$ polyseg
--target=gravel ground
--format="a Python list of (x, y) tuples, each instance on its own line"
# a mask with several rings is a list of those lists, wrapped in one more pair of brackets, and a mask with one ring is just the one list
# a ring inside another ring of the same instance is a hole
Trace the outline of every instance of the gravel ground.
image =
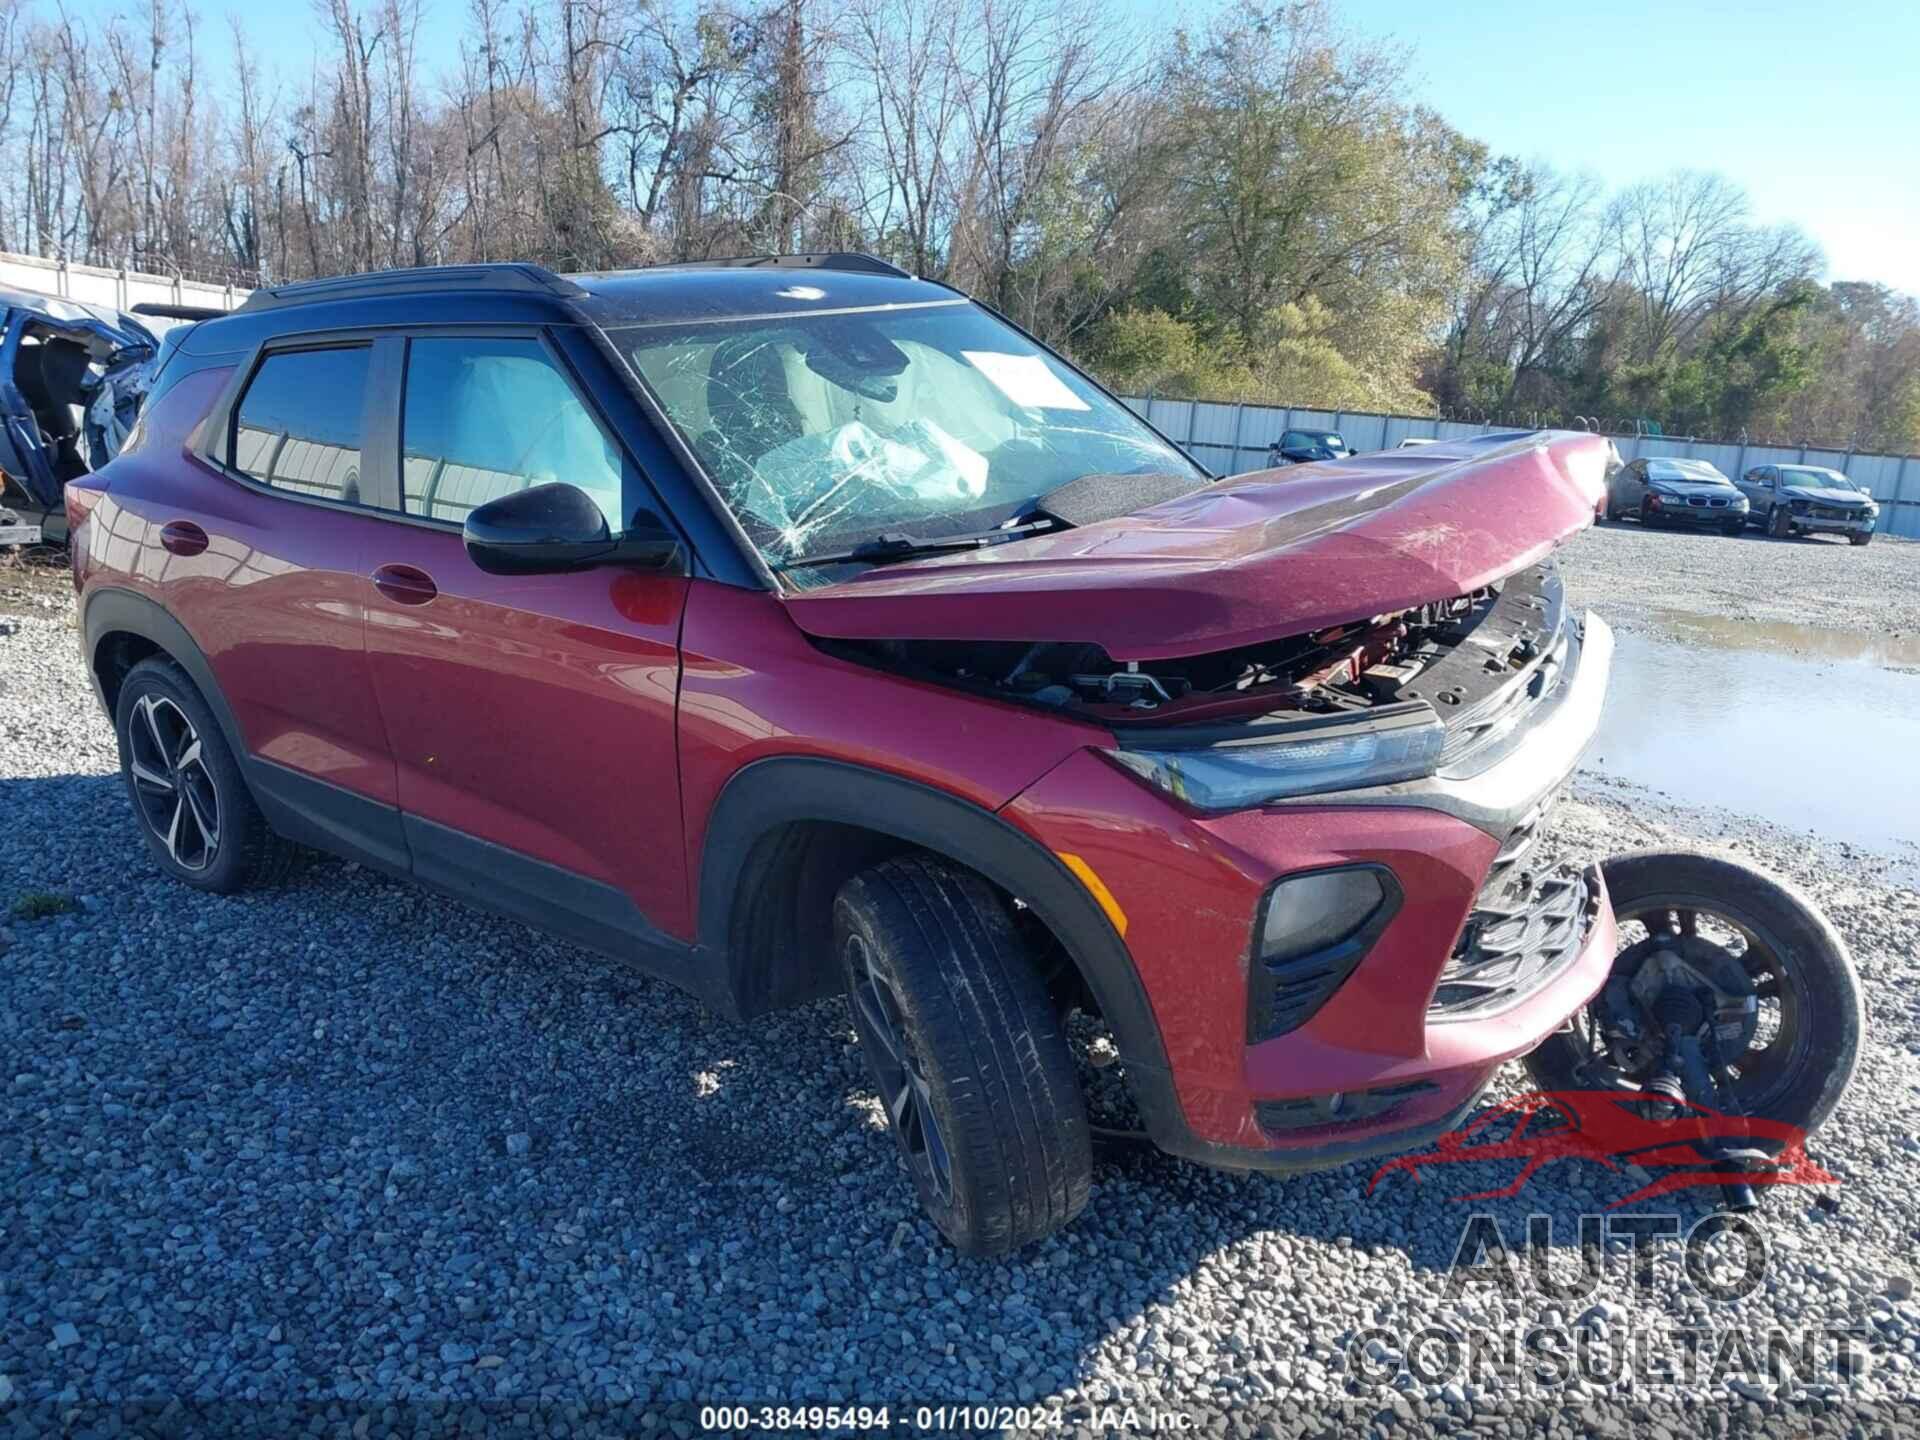
[(1660, 613), (1676, 611), (1742, 621), (1808, 625), (1816, 628), (1920, 638), (1920, 542), (1880, 535), (1864, 548), (1828, 536), (1775, 541), (1752, 529), (1742, 538), (1643, 527), (1632, 520), (1588, 529), (1562, 551), (1562, 568), (1572, 595), (1582, 604), (1602, 608), (1610, 624), (1628, 630), (1657, 628)]
[[(1285, 1180), (1214, 1173), (1149, 1155), (1103, 1159), (1088, 1212), (1069, 1231), (1005, 1264), (961, 1260), (920, 1217), (868, 1089), (842, 1003), (730, 1027), (674, 991), (514, 925), (328, 859), (274, 893), (208, 898), (161, 880), (144, 858), (73, 643), (71, 599), (57, 579), (0, 574), (0, 1312), (0, 1434), (137, 1420), (168, 1432), (382, 1433), (516, 1425), (520, 1434), (698, 1429), (693, 1401), (1056, 1402), (1070, 1421), (1138, 1430), (1171, 1413), (1203, 1432), (1335, 1435), (1356, 1426), (1530, 1434), (1547, 1408), (1559, 1433), (1706, 1435), (1773, 1429), (1791, 1400), (1799, 1433), (1893, 1433), (1877, 1405), (1920, 1395), (1912, 1282), (1920, 1249), (1920, 895), (1897, 887), (1881, 857), (1818, 847), (1749, 816), (1685, 813), (1592, 776), (1559, 812), (1560, 843), (1587, 856), (1647, 845), (1716, 845), (1796, 883), (1820, 902), (1850, 943), (1868, 988), (1870, 1042), (1852, 1094), (1812, 1147), (1840, 1188), (1775, 1192), (1759, 1220), (1772, 1250), (1763, 1283), (1742, 1301), (1715, 1303), (1679, 1277), (1671, 1244), (1644, 1291), (1613, 1256), (1595, 1294), (1573, 1302), (1458, 1279), (1449, 1269), (1467, 1212), (1447, 1183), (1392, 1181), (1367, 1200), (1368, 1166)], [(1529, 1395), (1500, 1379), (1362, 1377), (1396, 1369), (1398, 1335), (1432, 1324), (1468, 1336), (1542, 1322), (1614, 1339), (1700, 1325), (1720, 1335), (1833, 1323), (1862, 1327), (1873, 1350), (1858, 1372), (1773, 1388), (1740, 1376), (1626, 1390), (1580, 1381)], [(1697, 541), (1727, 567), (1686, 580), (1722, 607), (1747, 555), (1823, 557), (1822, 587), (1849, 596), (1920, 548), (1769, 545)], [(1484, 1205), (1517, 1240), (1531, 1211), (1552, 1215), (1562, 1247), (1580, 1216), (1626, 1193), (1594, 1166), (1557, 1165), (1515, 1199)], [(1591, 594), (1633, 595), (1609, 548), (1663, 555), (1687, 536), (1583, 538), (1575, 559)], [(68, 914), (5, 918), (33, 896), (73, 898)], [(1686, 1226), (1708, 1213), (1701, 1199), (1673, 1205)]]

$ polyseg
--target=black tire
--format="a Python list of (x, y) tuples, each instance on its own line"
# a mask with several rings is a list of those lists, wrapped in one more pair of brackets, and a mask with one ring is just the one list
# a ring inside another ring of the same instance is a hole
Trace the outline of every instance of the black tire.
[(300, 851), (271, 830), (255, 803), (213, 713), (183, 671), (168, 660), (155, 657), (135, 665), (123, 681), (114, 711), (122, 777), (141, 833), (156, 862), (170, 877), (200, 889), (224, 894), (282, 879), (295, 864)]
[(1777, 539), (1789, 539), (1792, 535), (1790, 513), (1785, 507), (1776, 505), (1769, 512), (1766, 529), (1770, 536)]
[[(977, 876), (930, 857), (900, 857), (883, 862), (846, 883), (834, 904), (834, 936), (861, 1045), (924, 1208), (939, 1230), (961, 1251), (981, 1258), (1006, 1254), (1067, 1225), (1085, 1207), (1091, 1187), (1091, 1144), (1087, 1114), (1063, 1028), (999, 893)], [(945, 1156), (944, 1180), (935, 1156)]]
[(1745, 527), (1744, 521), (1730, 521), (1723, 526), (1723, 533), (1730, 538), (1738, 538), (1743, 534)]
[[(1794, 1041), (1778, 1078), (1748, 1113), (1812, 1131), (1832, 1113), (1857, 1067), (1865, 1023), (1858, 976), (1843, 939), (1811, 903), (1783, 884), (1748, 867), (1712, 856), (1683, 852), (1635, 852), (1603, 862), (1602, 869), (1617, 917), (1628, 917), (1667, 910), (1693, 910), (1727, 918), (1764, 943), (1790, 977), (1804, 1013), (1796, 1012)], [(1525, 1060), (1532, 1077), (1541, 1090), (1572, 1090), (1588, 1087), (1578, 1067), (1583, 1057), (1580, 1038), (1563, 1030), (1550, 1037)]]
[(1864, 546), (1870, 543), (1873, 532), (1848, 534), (1849, 543), (1853, 546)]

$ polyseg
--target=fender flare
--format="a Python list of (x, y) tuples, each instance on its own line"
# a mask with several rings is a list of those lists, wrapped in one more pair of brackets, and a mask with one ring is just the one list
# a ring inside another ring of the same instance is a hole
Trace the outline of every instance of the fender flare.
[(214, 714), (232, 754), (244, 764), (250, 753), (244, 745), (241, 729), (213, 674), (206, 655), (184, 626), (157, 602), (137, 592), (117, 587), (101, 587), (88, 589), (81, 598), (80, 628), (83, 639), (83, 658), (95, 693), (110, 721), (114, 718), (101, 682), (97, 662), (100, 643), (109, 633), (129, 633), (150, 641), (185, 671)]
[(712, 807), (699, 862), (698, 925), (701, 946), (732, 966), (748, 963), (729, 949), (749, 856), (762, 838), (785, 824), (820, 820), (879, 832), (965, 865), (1029, 906), (1067, 951), (1112, 1029), (1132, 1090), (1156, 1140), (1164, 1144), (1186, 1129), (1174, 1092), (1162, 1035), (1131, 955), (1096, 899), (1050, 850), (999, 815), (935, 787), (844, 761), (806, 757), (775, 757), (750, 763), (731, 776)]

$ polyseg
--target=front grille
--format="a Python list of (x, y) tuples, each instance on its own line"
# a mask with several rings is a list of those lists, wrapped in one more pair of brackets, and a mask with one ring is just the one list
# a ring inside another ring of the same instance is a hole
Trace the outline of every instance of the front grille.
[(1687, 498), (1686, 502), (1689, 506), (1699, 508), (1724, 508), (1731, 503), (1729, 498), (1717, 497), (1692, 496)]
[(1499, 852), (1443, 970), (1428, 1012), (1433, 1021), (1477, 1018), (1504, 1010), (1551, 980), (1577, 956), (1597, 910), (1597, 899), (1581, 872), (1561, 865), (1543, 873), (1533, 855), (1559, 792), (1547, 797), (1514, 828)]
[(1857, 509), (1816, 506), (1811, 509), (1811, 518), (1833, 520), (1850, 520), (1859, 518), (1862, 512)]

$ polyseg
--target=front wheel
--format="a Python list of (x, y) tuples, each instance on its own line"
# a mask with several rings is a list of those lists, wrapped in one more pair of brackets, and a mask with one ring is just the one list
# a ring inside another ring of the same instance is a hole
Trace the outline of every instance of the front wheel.
[(924, 1208), (939, 1230), (962, 1252), (982, 1257), (1006, 1254), (1065, 1226), (1086, 1206), (1091, 1184), (1091, 1139), (1086, 1109), (1062, 1025), (1002, 896), (977, 875), (930, 857), (898, 857), (850, 879), (835, 901), (834, 935), (857, 1033), (888, 1120)]
[(1723, 527), (1723, 533), (1729, 537), (1738, 538), (1743, 534), (1745, 527), (1744, 521), (1728, 521)]
[(1775, 506), (1769, 513), (1767, 533), (1774, 538), (1781, 539), (1791, 538), (1792, 526), (1789, 511), (1783, 506)]
[(1611, 1089), (1644, 1085), (1661, 1067), (1664, 1056), (1663, 1023), (1682, 1015), (1702, 1026), (1727, 1108), (1811, 1131), (1830, 1115), (1856, 1070), (1864, 1022), (1858, 977), (1844, 943), (1828, 921), (1804, 898), (1751, 868), (1707, 855), (1679, 852), (1641, 852), (1615, 858), (1602, 865), (1623, 945), (1603, 993), (1527, 1058), (1527, 1067), (1541, 1090)]
[(122, 683), (115, 707), (115, 724), (123, 780), (150, 853), (165, 872), (190, 886), (226, 894), (283, 877), (296, 858), (295, 848), (271, 831), (250, 793), (238, 765), (209, 706), (183, 671), (169, 661), (156, 657), (135, 664)]

